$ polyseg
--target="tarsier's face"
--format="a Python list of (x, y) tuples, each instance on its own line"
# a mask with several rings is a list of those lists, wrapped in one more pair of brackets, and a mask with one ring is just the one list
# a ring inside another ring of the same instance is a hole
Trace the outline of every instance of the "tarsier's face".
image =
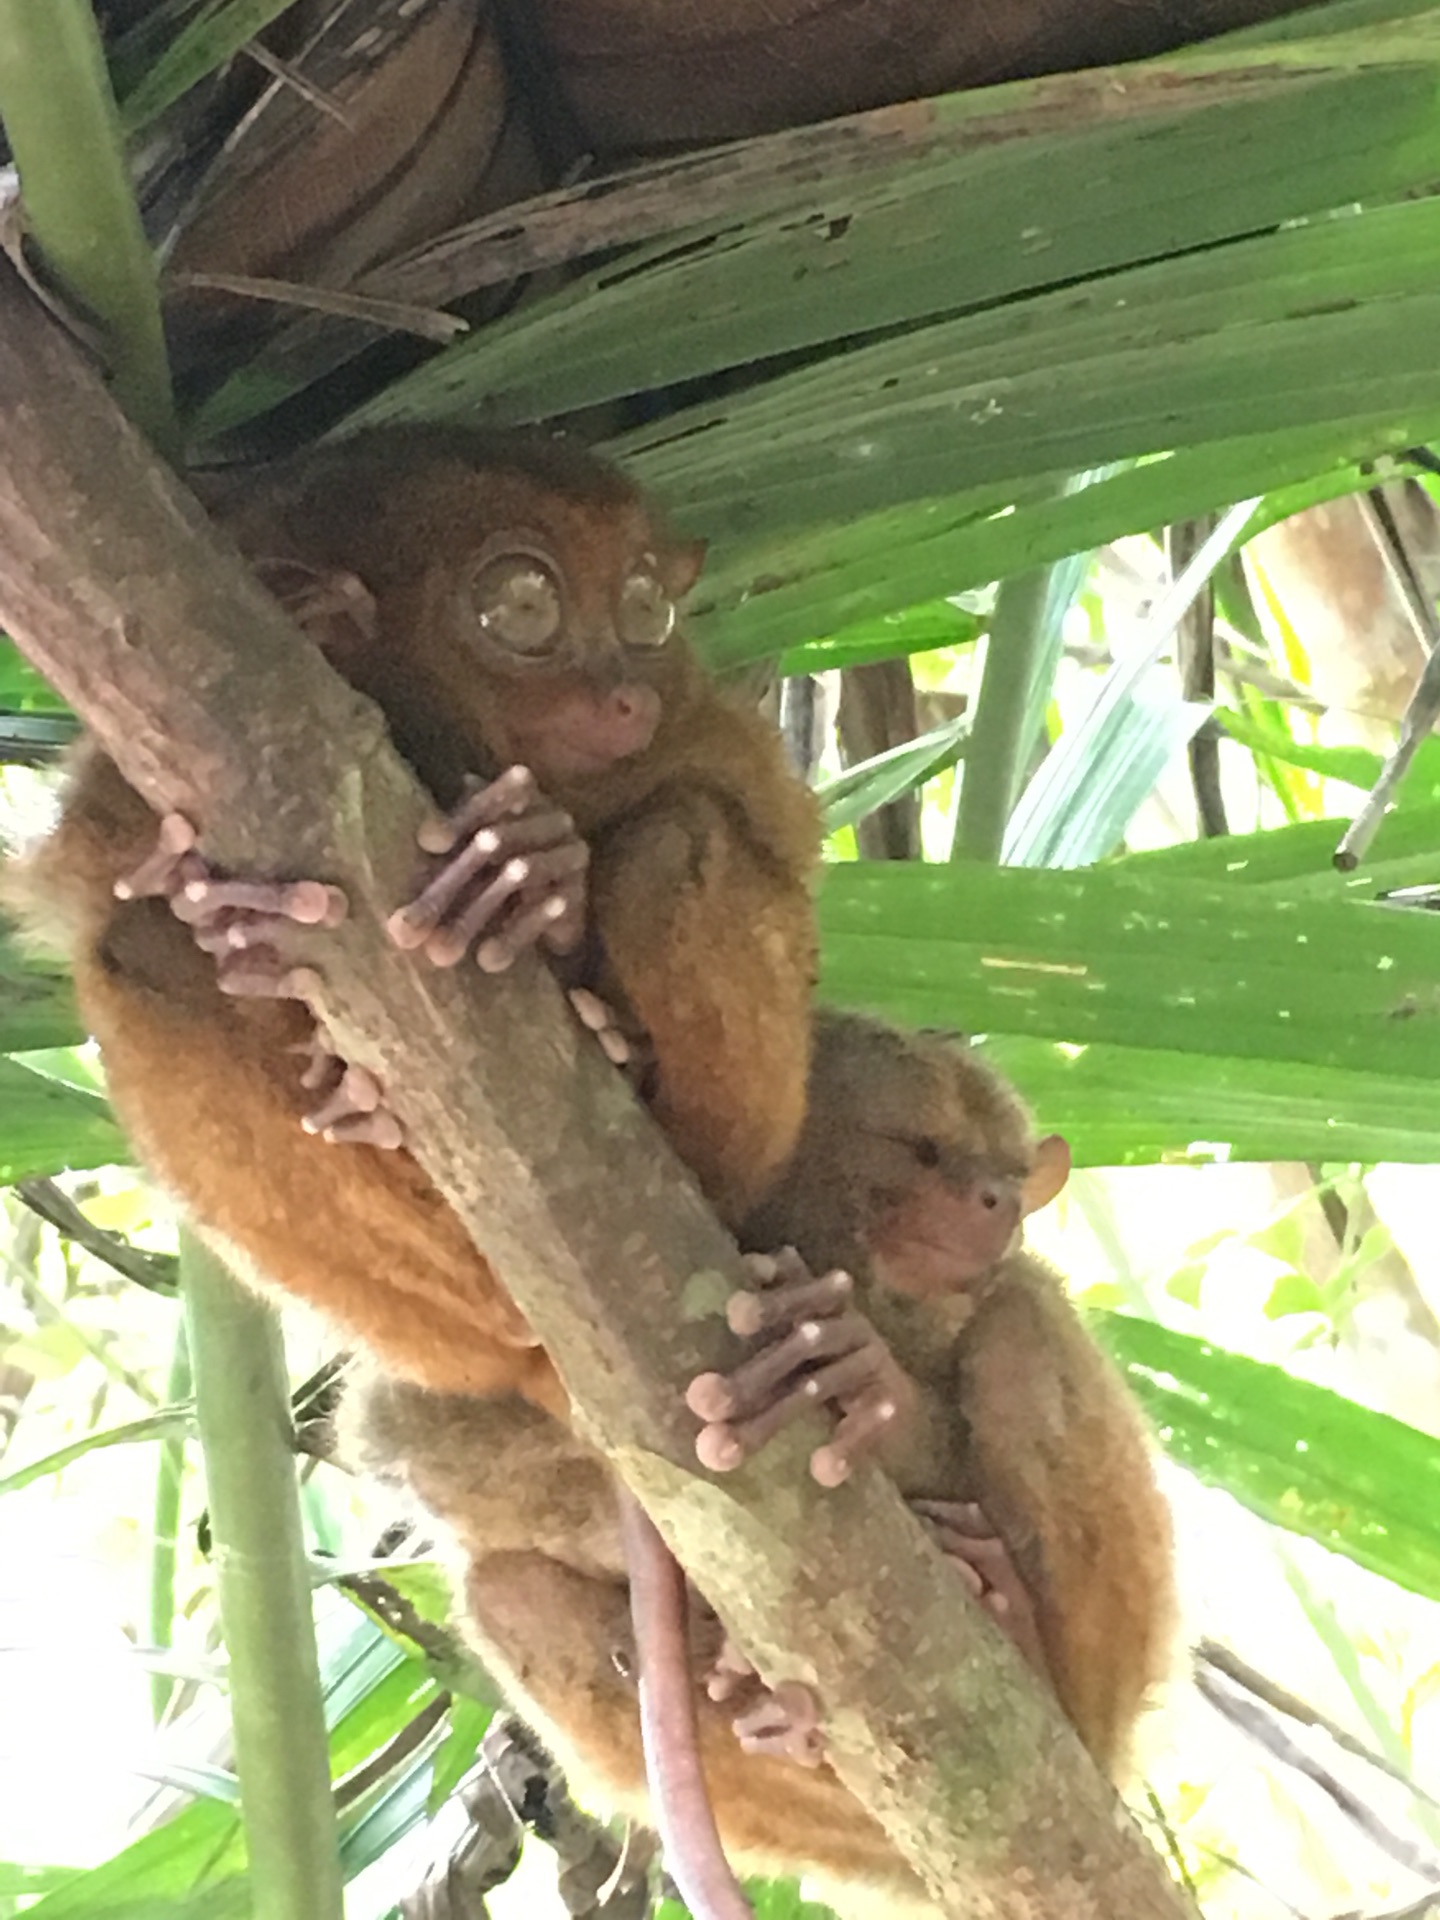
[(1019, 1245), (1023, 1217), (1055, 1196), (1069, 1172), (1069, 1151), (1058, 1135), (1037, 1142), (1023, 1111), (964, 1046), (926, 1036), (911, 1036), (869, 1075), (868, 1096), (857, 1108), (857, 1151), (863, 1170), (866, 1212), (865, 1237), (876, 1280), (900, 1293), (938, 1298), (971, 1289)]
[(677, 602), (698, 575), (702, 548), (675, 546), (663, 540), (638, 502), (600, 504), (556, 497), (516, 479), (514, 524), (488, 533), (463, 559), (452, 575), (450, 610), (468, 654), (485, 674), (491, 695), (487, 726), (502, 756), (529, 764), (542, 782), (580, 780), (645, 751), (685, 682), (687, 664), (677, 628)]

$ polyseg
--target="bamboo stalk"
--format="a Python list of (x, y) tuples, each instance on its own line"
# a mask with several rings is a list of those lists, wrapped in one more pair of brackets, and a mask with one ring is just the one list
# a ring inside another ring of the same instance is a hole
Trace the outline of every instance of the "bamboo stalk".
[[(149, 1636), (152, 1646), (169, 1648), (173, 1643), (177, 1537), (183, 1485), (186, 1437), (183, 1431), (159, 1442), (153, 1514), (149, 1603)], [(165, 1403), (176, 1407), (191, 1397), (192, 1383), (188, 1341), (184, 1318), (177, 1315)], [(152, 1715), (158, 1726), (164, 1721), (174, 1692), (175, 1680), (170, 1674), (154, 1673), (151, 1679)]]
[(241, 1288), (211, 1253), (189, 1237), (182, 1245), (182, 1286), (211, 1521), (222, 1624), (229, 1657), (231, 1708), (255, 1914), (267, 1920), (342, 1920), (343, 1895), (307, 1565), (303, 1548), (286, 1374), (278, 1320), (270, 1306)]
[(90, 0), (0, 0), (0, 111), (22, 186), (25, 220), (57, 288), (76, 309), (76, 317), (98, 326), (112, 391), (121, 406), (165, 453), (175, 453), (177, 436), (154, 262), (134, 199), (120, 125)]

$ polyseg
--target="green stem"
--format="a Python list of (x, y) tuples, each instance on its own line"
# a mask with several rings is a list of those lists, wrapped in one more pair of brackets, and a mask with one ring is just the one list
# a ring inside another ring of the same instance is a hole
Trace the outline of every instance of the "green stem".
[[(149, 1638), (152, 1646), (169, 1648), (173, 1643), (177, 1542), (185, 1459), (186, 1437), (183, 1432), (161, 1441), (159, 1445), (153, 1514), (149, 1608)], [(166, 1393), (167, 1404), (179, 1405), (190, 1398), (192, 1383), (187, 1334), (183, 1315), (177, 1315)], [(174, 1679), (158, 1672), (151, 1677), (152, 1715), (157, 1726), (164, 1721), (173, 1694)]]
[(985, 664), (967, 749), (951, 857), (998, 863), (1037, 724), (1035, 693), (1044, 666), (1054, 625), (1052, 610), (1053, 568), (1006, 579), (999, 587), (986, 646)]
[(302, 1538), (286, 1374), (279, 1325), (271, 1308), (239, 1286), (209, 1252), (189, 1238), (182, 1245), (182, 1280), (223, 1628), (229, 1656), (231, 1706), (255, 1914), (267, 1920), (342, 1920), (343, 1896), (308, 1574)]
[(0, 0), (0, 113), (21, 180), (26, 221), (52, 278), (79, 315), (99, 327), (116, 400), (165, 452), (175, 452), (177, 437), (153, 256), (141, 226), (91, 0)]

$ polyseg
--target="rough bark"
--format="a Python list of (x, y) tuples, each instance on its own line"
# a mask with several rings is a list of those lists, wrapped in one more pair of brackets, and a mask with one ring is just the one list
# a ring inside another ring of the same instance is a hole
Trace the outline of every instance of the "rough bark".
[(679, 1384), (726, 1352), (719, 1306), (739, 1277), (734, 1250), (651, 1122), (566, 1011), (553, 981), (537, 963), (500, 978), (430, 969), (387, 943), (380, 919), (402, 892), (424, 796), (389, 744), (379, 714), (330, 672), (210, 528), (196, 503), (119, 417), (94, 377), (7, 270), (0, 271), (0, 619), (25, 653), (82, 714), (147, 800), (195, 816), (216, 861), (248, 869), (321, 875), (347, 888), (354, 911), (325, 947), (325, 1014), (348, 1056), (380, 1070), (420, 1159), (498, 1269), (561, 1367), (585, 1428), (605, 1447), (697, 1580), (733, 1623), (764, 1672), (810, 1678), (826, 1706), (836, 1765), (934, 1889), (943, 1913), (1022, 1920), (1177, 1916), (1188, 1908), (1049, 1702), (974, 1607), (878, 1473), (824, 1493), (804, 1475), (805, 1436), (739, 1475), (713, 1480), (697, 1471)]

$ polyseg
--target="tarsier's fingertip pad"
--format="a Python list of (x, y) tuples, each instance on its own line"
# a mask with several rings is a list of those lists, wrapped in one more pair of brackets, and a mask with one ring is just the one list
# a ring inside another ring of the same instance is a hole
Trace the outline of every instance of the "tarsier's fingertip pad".
[(743, 1338), (753, 1337), (762, 1331), (764, 1324), (764, 1313), (762, 1305), (751, 1293), (738, 1292), (730, 1297), (725, 1310), (726, 1321), (732, 1332)]
[(810, 1462), (811, 1475), (818, 1484), (828, 1488), (838, 1487), (849, 1477), (850, 1464), (843, 1454), (831, 1446), (822, 1446), (812, 1454)]
[(742, 1257), (742, 1265), (749, 1276), (762, 1286), (773, 1283), (778, 1275), (778, 1263), (773, 1256), (762, 1254), (747, 1254)]
[(476, 948), (475, 961), (479, 969), (489, 974), (496, 974), (506, 971), (516, 957), (503, 942), (496, 940), (485, 940)]
[(744, 1457), (744, 1450), (736, 1436), (726, 1427), (717, 1424), (705, 1427), (696, 1440), (695, 1453), (702, 1465), (714, 1472), (727, 1472), (740, 1465)]
[(385, 923), (387, 935), (396, 946), (407, 950), (422, 946), (429, 935), (432, 923), (416, 917), (410, 908), (401, 908), (389, 916)]
[(348, 914), (348, 899), (344, 892), (337, 887), (316, 881), (303, 881), (295, 884), (289, 896), (289, 913), (299, 924), (330, 927), (340, 924)]
[(439, 855), (451, 851), (455, 844), (457, 834), (447, 819), (438, 816), (425, 820), (417, 831), (416, 840), (422, 851)]
[(725, 1376), (717, 1372), (708, 1372), (695, 1376), (685, 1391), (685, 1402), (690, 1411), (705, 1422), (723, 1421), (732, 1411), (731, 1393)]

